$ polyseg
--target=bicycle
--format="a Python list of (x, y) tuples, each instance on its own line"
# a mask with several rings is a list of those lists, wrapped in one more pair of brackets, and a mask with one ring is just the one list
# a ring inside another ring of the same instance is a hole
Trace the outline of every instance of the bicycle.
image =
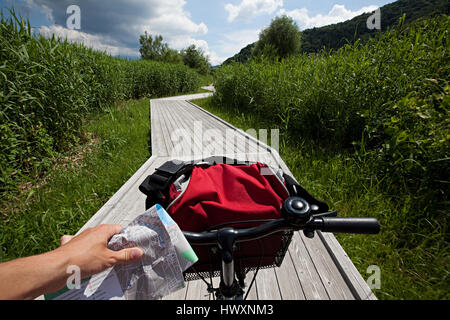
[[(233, 222), (213, 227), (204, 232), (198, 233), (183, 231), (184, 235), (192, 246), (208, 246), (220, 256), (220, 270), (211, 270), (215, 272), (220, 272), (220, 283), (218, 288), (213, 288), (211, 272), (211, 283), (208, 283), (203, 275), (195, 270), (195, 266), (191, 267), (193, 272), (197, 274), (207, 285), (209, 293), (213, 294), (217, 300), (246, 300), (260, 268), (263, 254), (246, 294), (245, 293), (245, 275), (250, 270), (241, 267), (236, 270), (234, 254), (237, 245), (241, 243), (259, 240), (279, 232), (290, 232), (302, 230), (307, 238), (313, 238), (316, 231), (338, 233), (373, 234), (378, 234), (381, 226), (376, 218), (343, 218), (337, 217), (337, 211), (319, 213), (317, 206), (311, 205), (301, 197), (290, 197), (284, 201), (282, 209), (282, 219), (274, 220), (260, 220)], [(238, 228), (226, 226), (245, 223), (259, 223), (258, 226), (247, 228)]]

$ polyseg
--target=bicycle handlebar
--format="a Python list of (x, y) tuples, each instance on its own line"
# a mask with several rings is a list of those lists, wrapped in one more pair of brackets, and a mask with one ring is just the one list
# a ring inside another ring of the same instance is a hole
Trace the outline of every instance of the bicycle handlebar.
[(373, 218), (322, 218), (323, 222), (323, 227), (319, 230), (323, 232), (342, 233), (365, 234), (378, 234), (380, 230), (380, 225), (377, 219)]
[(213, 245), (218, 243), (220, 239), (227, 237), (234, 242), (241, 242), (254, 240), (262, 238), (283, 230), (290, 231), (290, 230), (297, 231), (301, 230), (340, 233), (373, 234), (379, 233), (380, 229), (380, 225), (376, 218), (347, 218), (325, 217), (314, 218), (304, 224), (296, 226), (284, 219), (276, 220), (255, 227), (243, 229), (225, 228), (218, 230), (200, 233), (183, 231), (183, 232), (189, 243), (199, 245)]

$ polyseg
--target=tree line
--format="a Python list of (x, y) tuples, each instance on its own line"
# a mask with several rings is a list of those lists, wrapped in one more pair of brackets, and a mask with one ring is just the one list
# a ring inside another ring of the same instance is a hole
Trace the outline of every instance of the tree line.
[(170, 63), (175, 64), (183, 64), (191, 68), (196, 69), (199, 73), (204, 75), (208, 74), (210, 66), (209, 57), (204, 53), (202, 49), (193, 44), (186, 48), (180, 51), (170, 48), (161, 35), (151, 35), (146, 32), (140, 36), (140, 52), (142, 60), (150, 60)]

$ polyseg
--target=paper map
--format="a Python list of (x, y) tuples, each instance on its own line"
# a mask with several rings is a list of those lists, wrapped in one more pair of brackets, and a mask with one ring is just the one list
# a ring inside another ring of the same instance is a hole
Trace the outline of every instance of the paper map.
[(198, 259), (191, 247), (182, 233), (178, 226), (160, 205), (157, 205), (138, 217), (124, 229), (110, 240), (108, 247), (112, 250), (118, 251), (127, 248), (138, 247), (144, 251), (144, 255), (138, 262), (131, 264), (118, 265), (100, 274), (93, 276), (82, 284), (80, 289), (64, 289), (58, 293), (45, 297), (50, 299), (67, 300), (106, 300), (110, 299), (145, 300), (152, 300), (159, 299), (185, 286), (183, 272), (195, 263)]

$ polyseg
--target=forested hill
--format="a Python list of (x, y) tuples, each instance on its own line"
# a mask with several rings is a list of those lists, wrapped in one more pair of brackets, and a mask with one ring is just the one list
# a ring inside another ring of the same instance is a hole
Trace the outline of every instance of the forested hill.
[[(303, 31), (302, 40), (301, 52), (310, 53), (318, 52), (324, 47), (327, 49), (337, 49), (348, 43), (352, 43), (359, 39), (364, 40), (379, 32), (378, 30), (369, 30), (366, 25), (368, 18), (374, 13), (366, 13), (345, 22), (340, 23), (319, 28), (308, 29)], [(450, 6), (448, 0), (399, 0), (381, 7), (381, 23), (382, 31), (385, 31), (388, 27), (396, 25), (404, 13), (406, 16), (406, 22), (408, 23), (423, 17), (428, 17), (437, 14), (449, 14)], [(246, 62), (251, 56), (251, 52), (256, 43), (252, 43), (242, 49), (239, 53), (225, 61), (224, 64), (234, 62)]]

